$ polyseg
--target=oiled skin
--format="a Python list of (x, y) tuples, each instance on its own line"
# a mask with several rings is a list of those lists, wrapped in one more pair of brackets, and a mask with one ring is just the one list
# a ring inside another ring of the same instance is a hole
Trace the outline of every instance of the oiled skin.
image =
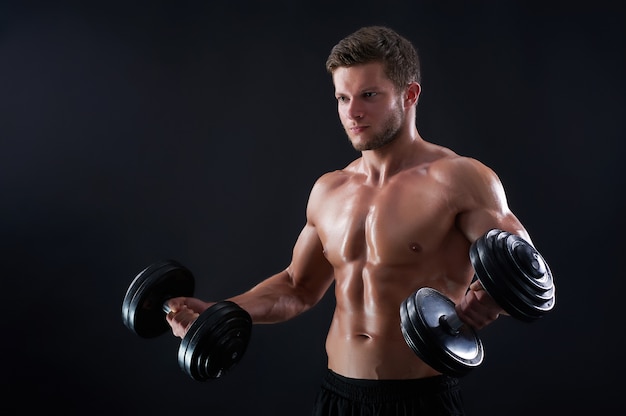
[[(494, 227), (517, 234), (530, 241), (530, 236), (508, 206), (503, 186), (493, 171), (475, 159), (459, 156), (451, 150), (426, 141), (419, 134), (415, 125), (416, 106), (421, 89), (420, 84), (412, 83), (403, 91), (397, 92), (378, 63), (336, 69), (333, 75), (340, 119), (353, 146), (361, 152), (361, 156), (344, 168), (321, 176), (313, 186), (307, 206), (307, 219), (294, 247), (291, 262), (285, 269), (261, 282), (249, 291), (230, 298), (250, 313), (255, 324), (280, 322), (292, 318), (314, 306), (334, 282), (336, 305), (326, 342), (329, 369), (347, 377), (370, 379), (405, 379), (431, 376), (439, 373), (419, 359), (406, 343), (400, 330), (400, 304), (419, 288), (427, 286), (437, 289), (456, 303), (459, 317), (478, 330), (496, 319), (504, 311), (475, 283), (467, 291), (474, 273), (468, 255), (470, 244)], [(194, 318), (213, 303), (191, 298), (176, 298), (168, 301), (172, 311), (167, 318), (175, 335), (182, 337)], [(371, 144), (390, 123), (400, 127), (394, 140), (381, 147), (370, 149)]]

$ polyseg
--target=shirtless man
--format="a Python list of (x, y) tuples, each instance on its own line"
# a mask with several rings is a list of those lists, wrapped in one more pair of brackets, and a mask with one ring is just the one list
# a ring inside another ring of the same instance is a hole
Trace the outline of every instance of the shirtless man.
[[(351, 143), (362, 155), (344, 168), (321, 176), (312, 187), (306, 211), (306, 222), (295, 244), (291, 262), (285, 269), (261, 282), (249, 291), (229, 299), (248, 311), (255, 324), (281, 322), (295, 317), (316, 305), (334, 282), (336, 306), (326, 342), (328, 372), (317, 400), (314, 415), (360, 414), (365, 409), (371, 414), (395, 415), (389, 409), (405, 409), (403, 414), (460, 415), (463, 407), (457, 379), (441, 374), (421, 361), (405, 342), (400, 327), (400, 304), (419, 288), (427, 286), (438, 290), (455, 302), (458, 315), (465, 323), (479, 329), (493, 321), (503, 312), (477, 283), (470, 284), (474, 273), (469, 258), (469, 245), (494, 227), (516, 234), (530, 242), (529, 235), (508, 206), (502, 184), (494, 172), (483, 164), (423, 139), (416, 128), (416, 108), (421, 89), (418, 54), (410, 42), (386, 27), (364, 27), (345, 38), (333, 48), (327, 61), (327, 69), (332, 76), (340, 119)], [(171, 310), (167, 319), (175, 335), (182, 338), (192, 321), (213, 303), (193, 298), (175, 298), (168, 301)]]

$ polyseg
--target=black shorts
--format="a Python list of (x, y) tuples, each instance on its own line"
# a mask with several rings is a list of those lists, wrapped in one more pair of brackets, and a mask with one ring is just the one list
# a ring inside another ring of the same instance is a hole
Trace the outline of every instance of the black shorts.
[(420, 379), (398, 380), (367, 380), (347, 378), (337, 374), (329, 370), (322, 382), (321, 389), (317, 397), (312, 416), (393, 416), (398, 415), (407, 416), (418, 415), (439, 416), (460, 416), (464, 415), (462, 398), (458, 379), (443, 375)]

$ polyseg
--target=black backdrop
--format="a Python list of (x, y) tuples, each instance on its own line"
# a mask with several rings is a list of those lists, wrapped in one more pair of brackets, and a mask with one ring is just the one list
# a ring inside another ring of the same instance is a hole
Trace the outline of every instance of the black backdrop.
[(133, 335), (121, 322), (121, 300), (133, 276), (150, 262), (175, 257), (195, 272), (198, 296), (215, 300), (241, 292), (287, 264), (295, 238), (303, 223), (307, 195), (314, 180), (324, 172), (342, 167), (357, 156), (347, 141), (336, 116), (331, 79), (324, 71), (324, 61), (333, 43), (362, 25), (384, 24), (399, 31), (418, 45), (423, 64), (423, 91), (418, 110), (418, 127), (425, 138), (486, 162), (502, 177), (511, 205), (552, 267), (558, 288), (555, 312), (530, 326), (505, 317), (480, 333), (487, 352), (484, 364), (462, 380), (468, 408), (472, 415), (550, 415), (578, 409), (574, 414), (608, 414), (617, 408), (618, 383), (624, 368), (621, 352), (624, 230), (623, 146), (626, 108), (624, 15), (617, 4), (596, 1), (576, 6), (545, 2), (358, 1), (178, 2), (177, 1), (2, 2), (0, 8), (0, 242), (3, 307), (1, 355), (3, 400), (0, 409), (22, 414), (39, 406), (66, 414), (170, 414), (181, 411), (221, 415), (307, 415), (325, 366), (324, 338), (334, 303), (330, 296), (308, 313), (284, 324), (254, 327), (249, 349), (240, 365), (224, 378), (204, 383), (193, 381), (177, 368), (177, 339), (168, 334), (148, 342)]

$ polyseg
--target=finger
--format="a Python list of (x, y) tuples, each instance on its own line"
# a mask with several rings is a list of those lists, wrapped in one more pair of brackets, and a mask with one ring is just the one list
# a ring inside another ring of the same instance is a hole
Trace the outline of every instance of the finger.
[(176, 312), (172, 310), (170, 310), (166, 315), (166, 319), (168, 323), (172, 323), (174, 320), (174, 319)]
[(484, 291), (484, 288), (482, 284), (479, 280), (474, 280), (476, 281), (472, 282), (469, 288), (473, 291)]
[(500, 311), (499, 307), (490, 301), (488, 294), (482, 291), (481, 292), (471, 291), (466, 294), (462, 299), (460, 303), (455, 309), (457, 310), (457, 314), (462, 321), (476, 329), (480, 329), (497, 319)]
[(175, 297), (168, 299), (165, 303), (166, 307), (171, 311), (175, 312), (186, 307), (187, 299), (188, 298), (182, 297)]

